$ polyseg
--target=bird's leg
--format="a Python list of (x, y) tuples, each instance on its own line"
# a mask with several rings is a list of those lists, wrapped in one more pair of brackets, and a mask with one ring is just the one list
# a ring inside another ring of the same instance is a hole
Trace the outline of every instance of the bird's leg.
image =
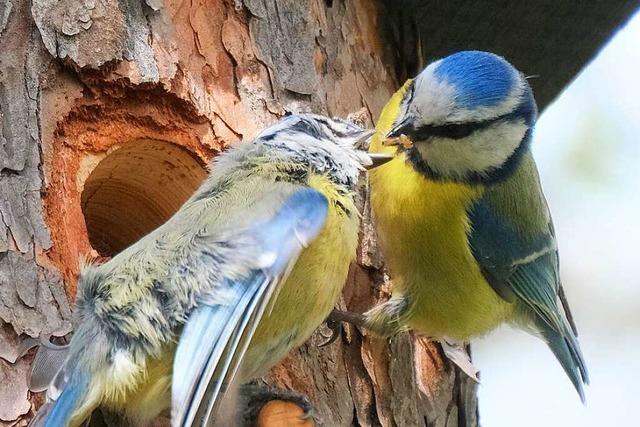
[[(267, 405), (273, 402), (290, 402), (302, 409), (302, 413), (299, 417), (300, 420), (307, 421), (301, 426), (314, 426), (321, 425), (317, 412), (309, 400), (304, 394), (289, 390), (280, 389), (263, 383), (252, 382), (240, 386), (239, 394), (240, 404), (239, 418), (241, 426), (250, 426), (255, 425), (256, 420), (260, 417), (269, 417), (269, 414), (265, 414), (262, 410), (267, 410)], [(273, 410), (272, 416), (282, 418), (282, 408), (279, 410)]]
[(334, 309), (329, 316), (329, 320), (336, 322), (345, 322), (363, 328), (367, 328), (366, 317), (362, 314)]
[(365, 316), (361, 314), (334, 309), (325, 321), (327, 327), (330, 329), (331, 333), (327, 340), (317, 345), (320, 347), (324, 347), (329, 345), (336, 341), (337, 338), (341, 335), (343, 330), (342, 323), (344, 322), (349, 323), (362, 328), (367, 328)]
[(381, 337), (390, 337), (408, 329), (405, 323), (405, 319), (409, 305), (408, 301), (404, 298), (400, 297), (396, 297), (377, 305), (365, 313), (361, 314), (333, 309), (326, 322), (332, 333), (328, 340), (327, 340), (319, 346), (325, 346), (330, 344), (335, 341), (342, 331), (341, 323), (345, 322), (367, 330)]

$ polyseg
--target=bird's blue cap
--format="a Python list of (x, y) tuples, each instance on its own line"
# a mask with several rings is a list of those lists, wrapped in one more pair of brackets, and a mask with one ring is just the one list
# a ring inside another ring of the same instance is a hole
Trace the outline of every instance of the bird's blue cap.
[(438, 64), (434, 72), (435, 76), (455, 87), (457, 91), (456, 100), (459, 105), (469, 109), (484, 107), (494, 107), (506, 99), (512, 91), (518, 80), (518, 72), (512, 65), (503, 58), (491, 53), (479, 51), (462, 51), (443, 58)]

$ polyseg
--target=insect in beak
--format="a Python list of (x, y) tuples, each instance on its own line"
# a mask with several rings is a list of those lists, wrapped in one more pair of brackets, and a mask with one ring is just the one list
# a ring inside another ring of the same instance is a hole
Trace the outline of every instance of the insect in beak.
[(413, 141), (407, 136), (403, 134), (398, 135), (400, 136), (391, 137), (387, 137), (382, 143), (383, 146), (397, 146), (402, 145), (406, 149), (413, 147)]
[(395, 126), (387, 133), (386, 138), (382, 142), (382, 146), (397, 146), (402, 145), (406, 149), (413, 147), (413, 141), (406, 135), (411, 135), (414, 129), (412, 121), (405, 117), (402, 121)]

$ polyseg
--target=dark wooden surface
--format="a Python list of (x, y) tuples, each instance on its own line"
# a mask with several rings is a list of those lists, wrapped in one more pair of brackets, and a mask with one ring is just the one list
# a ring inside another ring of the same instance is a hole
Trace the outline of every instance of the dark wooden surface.
[(515, 1), (503, 0), (478, 1), (460, 0), (379, 0), (382, 5), (380, 9), (383, 36), (392, 47), (387, 54), (386, 62), (395, 68), (400, 82), (412, 76), (425, 64), (456, 51), (473, 49), (490, 51), (502, 55), (526, 75), (538, 76), (531, 81), (540, 110), (546, 107), (590, 61), (618, 29), (622, 27), (640, 6), (638, 0), (590, 0), (586, 1), (558, 0)]

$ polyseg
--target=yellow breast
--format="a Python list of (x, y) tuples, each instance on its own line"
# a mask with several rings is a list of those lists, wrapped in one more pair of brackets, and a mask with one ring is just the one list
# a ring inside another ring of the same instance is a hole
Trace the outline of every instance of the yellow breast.
[[(358, 240), (359, 216), (351, 195), (345, 195), (324, 176), (312, 176), (309, 180), (309, 185), (326, 196), (329, 202), (329, 209), (324, 228), (311, 245), (302, 252), (288, 279), (281, 287), (271, 312), (265, 314), (257, 329), (243, 361), (239, 380), (249, 380), (263, 374), (291, 350), (302, 344), (327, 317), (335, 305), (345, 283), (350, 262), (354, 259)], [(171, 405), (171, 379), (173, 359), (176, 343), (166, 345), (159, 358), (148, 358), (144, 364), (131, 367), (130, 378), (116, 382), (109, 374), (94, 379), (95, 386), (86, 405), (76, 412), (73, 426), (78, 425), (99, 405), (124, 414), (136, 425), (145, 425)]]
[(148, 357), (143, 369), (130, 384), (128, 389), (115, 390), (110, 388), (104, 389), (101, 406), (106, 407), (117, 413), (123, 413), (133, 425), (146, 425), (159, 415), (170, 407), (171, 399), (171, 379), (173, 360), (176, 344), (172, 343), (166, 345), (160, 358)]
[[(345, 283), (350, 262), (354, 259), (358, 240), (359, 217), (351, 196), (340, 195), (335, 186), (324, 177), (315, 176), (310, 179), (309, 185), (324, 194), (329, 200), (328, 216), (323, 230), (309, 247), (302, 252), (289, 277), (279, 291), (277, 299), (270, 314), (266, 314), (259, 325), (243, 362), (242, 377), (247, 380), (259, 376), (285, 356), (291, 350), (306, 341), (317, 327), (325, 320), (335, 305)], [(338, 206), (343, 206), (351, 213), (350, 217)]]
[[(406, 160), (405, 156), (401, 155), (385, 165), (370, 171), (371, 197), (379, 237), (392, 276), (394, 297), (401, 295), (409, 301), (411, 313), (407, 322), (410, 327), (430, 336), (463, 339), (486, 332), (505, 320), (512, 311), (512, 306), (500, 298), (485, 280), (472, 254), (468, 244), (469, 223), (466, 209), (482, 195), (482, 188), (464, 184), (436, 182), (427, 179), (416, 171)], [(378, 123), (376, 136), (372, 142), (371, 152), (395, 152), (395, 147), (382, 147), (380, 136), (391, 130), (406, 84), (387, 104)]]

